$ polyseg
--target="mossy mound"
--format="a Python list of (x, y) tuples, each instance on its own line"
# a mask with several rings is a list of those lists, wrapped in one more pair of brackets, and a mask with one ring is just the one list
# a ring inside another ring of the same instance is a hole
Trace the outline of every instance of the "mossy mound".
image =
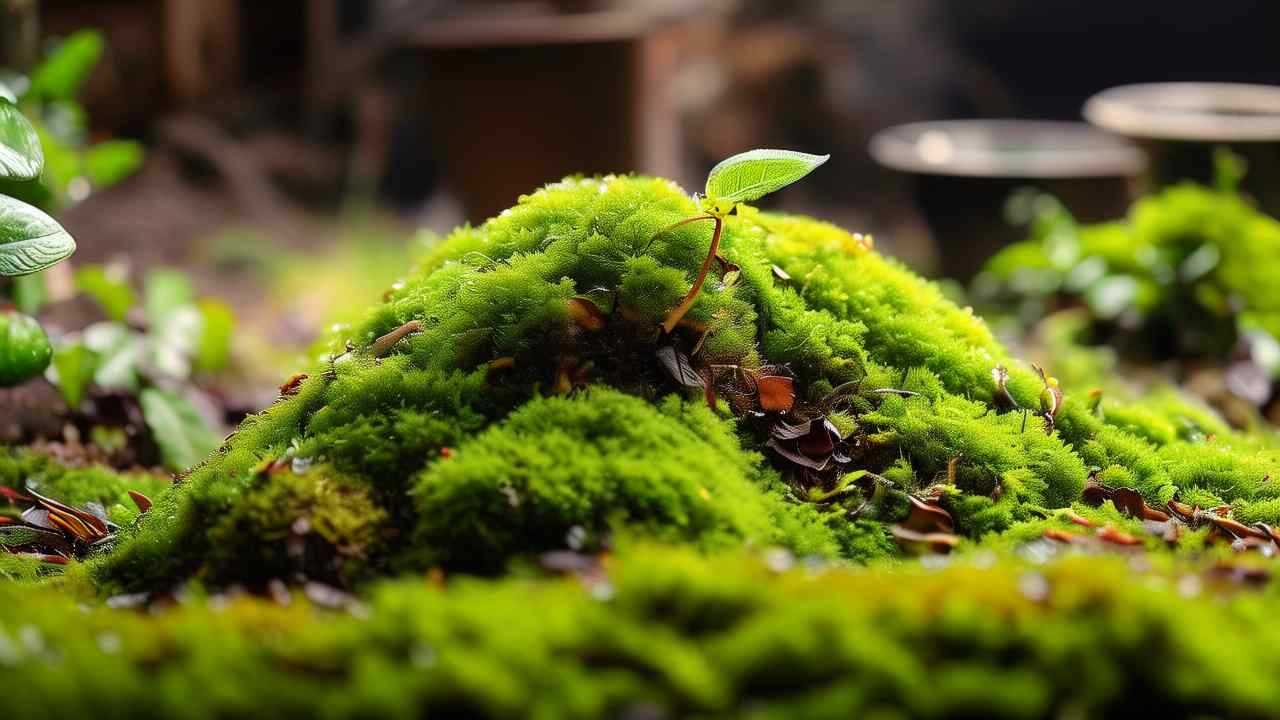
[[(863, 560), (897, 554), (884, 525), (908, 515), (907, 495), (928, 489), (955, 518), (956, 531), (972, 539), (1039, 519), (1078, 500), (1091, 470), (1160, 504), (1178, 496), (1206, 507), (1229, 502), (1239, 515), (1275, 523), (1280, 512), (1280, 454), (1271, 438), (1234, 434), (1203, 409), (1175, 399), (1132, 405), (1090, 403), (1085, 389), (1069, 388), (1053, 422), (1008, 407), (1036, 408), (1044, 385), (1034, 373), (1011, 360), (978, 317), (946, 300), (935, 286), (875, 252), (867, 240), (818, 221), (744, 210), (726, 221), (719, 269), (675, 332), (663, 335), (657, 325), (688, 289), (707, 249), (706, 223), (660, 231), (698, 211), (682, 190), (665, 180), (613, 176), (551, 184), (484, 225), (455, 231), (359, 325), (343, 331), (333, 357), (263, 413), (248, 419), (218, 453), (184, 477), (90, 569), (107, 590), (158, 590), (197, 576), (216, 586), (301, 575), (352, 583), (403, 570), (498, 572), (515, 559), (557, 549), (606, 546), (613, 532), (721, 550), (734, 545), (780, 545), (802, 554)], [(763, 398), (762, 379), (784, 378), (794, 395), (782, 408)], [(992, 371), (1007, 366), (1007, 387), (997, 387)]]
[(634, 548), (577, 577), (554, 579), (457, 580), (444, 589), (418, 578), (384, 582), (344, 609), (321, 609), (336, 599), (308, 590), (272, 600), (242, 594), (188, 599), (176, 607), (154, 612), (83, 608), (72, 598), (47, 588), (0, 586), (0, 644), (7, 713), (12, 717), (481, 717), (485, 718), (708, 717), (983, 717), (990, 718), (1162, 716), (1272, 717), (1280, 703), (1276, 591), (1243, 591), (1231, 575), (1207, 567), (1138, 567), (1123, 558), (1074, 556), (1037, 564), (1006, 558), (934, 568), (794, 568), (775, 552), (763, 560), (730, 552), (713, 560), (687, 550)]

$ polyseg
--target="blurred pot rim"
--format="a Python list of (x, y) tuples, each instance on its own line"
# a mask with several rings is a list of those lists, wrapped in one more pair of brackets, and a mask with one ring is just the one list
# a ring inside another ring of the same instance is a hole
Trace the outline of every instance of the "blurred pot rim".
[(875, 134), (869, 143), (869, 152), (879, 164), (896, 170), (918, 174), (969, 177), (1043, 179), (1121, 177), (1137, 176), (1145, 170), (1146, 158), (1143, 152), (1129, 141), (1094, 128), (1087, 123), (1012, 119), (980, 119), (918, 122), (890, 127)]
[(1098, 127), (1130, 138), (1216, 142), (1247, 142), (1280, 141), (1280, 86), (1237, 83), (1170, 82), (1128, 85), (1107, 89), (1091, 97), (1084, 106), (1084, 117)]

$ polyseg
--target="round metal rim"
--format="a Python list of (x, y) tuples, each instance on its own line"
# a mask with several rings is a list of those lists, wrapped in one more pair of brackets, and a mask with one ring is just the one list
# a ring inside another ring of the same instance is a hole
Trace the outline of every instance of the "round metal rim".
[[(1047, 178), (1129, 177), (1139, 175), (1146, 168), (1146, 158), (1141, 150), (1125, 139), (1108, 134), (1085, 123), (1005, 119), (918, 122), (891, 127), (876, 134), (870, 142), (869, 151), (877, 162), (892, 169), (918, 174), (970, 177), (1010, 178)], [(1027, 147), (1017, 153), (998, 148), (995, 139), (1011, 136), (1024, 138)]]
[(1222, 142), (1253, 142), (1280, 141), (1280, 86), (1234, 83), (1175, 82), (1129, 85), (1112, 88), (1091, 97), (1084, 106), (1084, 117), (1098, 127), (1130, 138)]

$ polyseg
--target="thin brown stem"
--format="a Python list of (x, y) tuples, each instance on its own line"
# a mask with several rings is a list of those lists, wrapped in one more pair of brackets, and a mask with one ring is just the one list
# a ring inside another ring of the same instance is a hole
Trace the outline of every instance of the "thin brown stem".
[(676, 326), (691, 308), (701, 289), (710, 270), (712, 264), (718, 253), (718, 249), (723, 227), (723, 219), (718, 216), (711, 216), (715, 223), (713, 234), (708, 253), (691, 288), (679, 304), (668, 313), (662, 324), (663, 329), (666, 334), (670, 334)]
[(642, 255), (647, 253), (653, 242), (660, 236), (685, 225), (702, 220), (712, 220), (716, 218), (709, 214), (695, 216), (682, 220), (660, 230), (653, 235), (641, 252)]

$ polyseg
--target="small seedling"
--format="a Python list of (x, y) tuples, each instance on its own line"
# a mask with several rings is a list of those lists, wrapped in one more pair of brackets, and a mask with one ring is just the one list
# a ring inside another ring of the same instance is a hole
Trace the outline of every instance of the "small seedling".
[[(800, 180), (829, 159), (829, 155), (815, 155), (786, 150), (758, 149), (733, 156), (719, 163), (710, 171), (706, 183), (704, 196), (694, 198), (703, 214), (682, 220), (658, 232), (656, 237), (691, 223), (704, 220), (713, 220), (714, 227), (708, 253), (691, 288), (677, 306), (668, 312), (662, 324), (663, 332), (669, 335), (692, 307), (718, 254), (724, 218), (744, 203), (751, 202)], [(727, 268), (736, 267), (721, 258), (720, 262)]]
[(1056, 417), (1061, 407), (1064, 395), (1056, 378), (1048, 375), (1040, 366), (1032, 364), (1033, 368), (1042, 381), (1044, 387), (1039, 398), (1040, 414), (1044, 420), (1046, 432), (1051, 433), (1054, 428)]

